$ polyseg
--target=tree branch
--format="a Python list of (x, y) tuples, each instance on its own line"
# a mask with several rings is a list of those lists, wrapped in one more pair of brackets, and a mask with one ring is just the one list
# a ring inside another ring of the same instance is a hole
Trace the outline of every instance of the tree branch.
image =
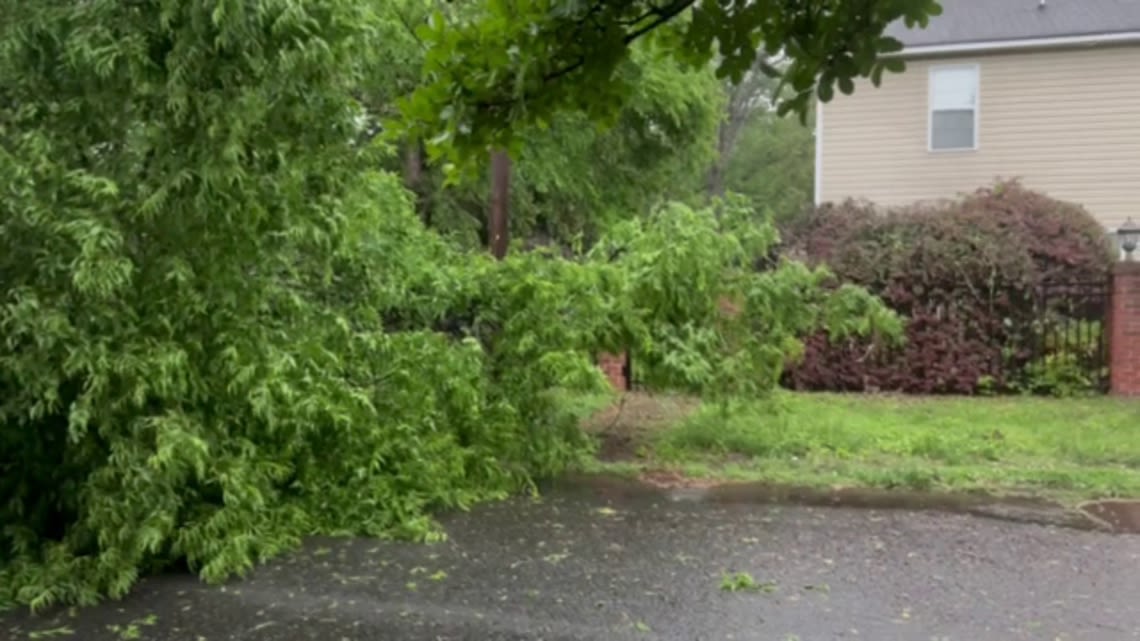
[(400, 10), (393, 8), (393, 12), (397, 17), (400, 22), (405, 28), (410, 36), (418, 43), (421, 49), (426, 52), (428, 48), (426, 45), (415, 31), (408, 19)]
[(696, 0), (676, 0), (673, 4), (657, 13), (658, 18), (649, 24), (627, 35), (623, 38), (623, 42), (628, 45), (638, 38), (669, 21), (694, 4)]
[[(674, 0), (673, 3), (664, 8), (654, 6), (649, 13), (635, 21), (634, 24), (651, 15), (658, 17), (652, 22), (623, 36), (622, 43), (627, 46), (648, 33), (676, 17), (685, 10), (695, 4), (696, 0)], [(579, 55), (570, 63), (542, 76), (541, 83), (546, 84), (575, 72), (586, 64), (588, 58), (584, 55)], [(519, 102), (518, 96), (502, 100), (481, 102), (478, 106), (482, 108), (492, 108), (505, 106)], [(587, 16), (594, 11), (591, 9)]]
[(662, 9), (649, 2), (650, 9), (646, 12), (635, 18), (618, 22), (624, 26), (633, 26), (640, 23), (651, 16), (658, 16), (662, 15)]

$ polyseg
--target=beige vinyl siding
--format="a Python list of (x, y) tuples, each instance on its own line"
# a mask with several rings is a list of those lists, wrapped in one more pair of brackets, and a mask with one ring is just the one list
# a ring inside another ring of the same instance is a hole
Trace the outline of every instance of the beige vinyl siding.
[[(819, 194), (821, 201), (837, 201), (848, 197), (863, 198), (885, 205), (907, 204), (915, 201), (956, 196), (1003, 178), (1020, 178), (1027, 186), (1083, 205), (1110, 229), (1130, 215), (1140, 222), (1140, 45), (1030, 52), (909, 61), (904, 74), (886, 74), (879, 89), (866, 82), (859, 83), (853, 96), (838, 95), (823, 107)], [(977, 64), (979, 69), (977, 150), (929, 152), (928, 107), (929, 74), (931, 66)]]

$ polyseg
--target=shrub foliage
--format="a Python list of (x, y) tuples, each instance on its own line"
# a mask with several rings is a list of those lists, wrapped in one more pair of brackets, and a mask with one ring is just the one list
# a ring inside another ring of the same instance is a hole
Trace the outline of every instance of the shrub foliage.
[[(370, 50), (373, 16), (366, 3), (343, 0), (268, 0), (254, 4), (177, 0), (143, 3), (0, 0), (0, 183), (6, 188), (0, 218), (0, 602), (40, 607), (122, 596), (141, 574), (178, 562), (214, 581), (240, 573), (313, 533), (437, 537), (429, 511), (504, 495), (576, 462), (587, 446), (570, 413), (556, 402), (556, 391), (604, 386), (591, 354), (635, 345), (651, 356), (655, 384), (731, 395), (773, 386), (799, 337), (825, 326), (833, 333), (898, 329), (896, 318), (861, 289), (821, 289), (828, 272), (788, 262), (760, 275), (747, 267), (775, 238), (737, 206), (714, 213), (674, 205), (616, 230), (589, 255), (573, 261), (542, 252), (516, 253), (503, 262), (459, 251), (423, 227), (395, 176), (375, 169), (381, 149), (358, 145), (359, 108), (353, 97)], [(720, 313), (724, 299), (738, 301), (737, 314)]]
[(979, 190), (961, 200), (879, 213), (870, 204), (851, 202), (823, 207), (798, 222), (787, 233), (787, 247), (814, 262), (828, 264), (842, 281), (866, 287), (907, 320), (905, 346), (888, 350), (865, 340), (834, 340), (821, 333), (808, 340), (804, 360), (788, 372), (787, 382), (796, 388), (823, 390), (891, 390), (919, 393), (970, 393), (985, 389), (1039, 388), (1042, 383), (1025, 380), (1042, 366), (1029, 364), (1033, 342), (1040, 339), (1035, 325), (1050, 312), (1042, 307), (1041, 287), (1048, 283), (1104, 281), (1112, 259), (1103, 229), (1082, 207), (1049, 198), (1012, 181)]

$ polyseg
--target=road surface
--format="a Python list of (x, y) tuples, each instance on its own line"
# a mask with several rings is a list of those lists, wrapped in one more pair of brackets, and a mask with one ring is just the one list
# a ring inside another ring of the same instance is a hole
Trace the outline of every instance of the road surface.
[[(624, 639), (802, 641), (830, 640), (1085, 641), (1140, 639), (1140, 537), (996, 521), (966, 515), (783, 506), (726, 505), (676, 500), (655, 492), (561, 490), (540, 500), (518, 499), (443, 518), (449, 541), (431, 546), (342, 539), (311, 540), (305, 548), (223, 588), (206, 587), (190, 576), (170, 575), (144, 581), (127, 600), (50, 618), (0, 617), (0, 639), (35, 638), (117, 641), (134, 633), (143, 641), (611, 641)], [(756, 589), (732, 592), (721, 589), (724, 574), (747, 573)], [(72, 635), (28, 637), (65, 627)]]

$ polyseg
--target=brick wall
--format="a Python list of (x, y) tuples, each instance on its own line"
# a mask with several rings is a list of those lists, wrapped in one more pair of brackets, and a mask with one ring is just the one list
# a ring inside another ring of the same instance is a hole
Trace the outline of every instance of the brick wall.
[(598, 364), (613, 386), (619, 391), (627, 391), (629, 387), (626, 368), (628, 360), (628, 355), (624, 352), (620, 354), (600, 354), (597, 358)]
[[(597, 363), (615, 389), (622, 392), (630, 390), (631, 384), (628, 378), (629, 374), (628, 363), (628, 352), (623, 352), (619, 354), (602, 353), (597, 355)], [(733, 317), (741, 311), (741, 303), (726, 297), (721, 299), (719, 305), (720, 312), (727, 317)]]
[(1140, 396), (1140, 262), (1121, 262), (1116, 265), (1113, 275), (1109, 316), (1107, 320), (1109, 355), (1110, 389), (1114, 395), (1127, 396)]

